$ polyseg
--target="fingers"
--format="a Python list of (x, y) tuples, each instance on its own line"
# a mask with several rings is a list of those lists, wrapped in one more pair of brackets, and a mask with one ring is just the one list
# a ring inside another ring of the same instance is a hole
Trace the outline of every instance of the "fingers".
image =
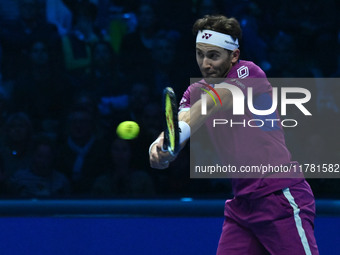
[(150, 157), (150, 165), (152, 168), (159, 169), (165, 169), (169, 167), (169, 162), (168, 160), (164, 160), (160, 159), (159, 154), (151, 154)]
[(162, 162), (150, 161), (150, 165), (152, 168), (159, 169), (165, 169), (169, 167), (169, 161)]
[(150, 166), (153, 168), (160, 169), (164, 169), (169, 167), (169, 161), (163, 158), (160, 154), (158, 150), (156, 152), (152, 152), (150, 156)]
[(165, 169), (169, 167), (169, 162), (170, 154), (167, 152), (162, 151), (163, 141), (163, 139), (160, 140), (160, 141), (151, 148), (150, 155), (150, 165), (152, 168), (161, 169)]

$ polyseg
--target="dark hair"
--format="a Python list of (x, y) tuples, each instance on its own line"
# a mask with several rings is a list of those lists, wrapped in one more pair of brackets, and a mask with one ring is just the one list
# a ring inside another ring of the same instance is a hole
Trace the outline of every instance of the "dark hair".
[(199, 19), (194, 23), (193, 27), (193, 31), (194, 35), (197, 35), (198, 31), (201, 31), (205, 29), (211, 30), (222, 33), (230, 35), (234, 40), (238, 39), (240, 42), (242, 35), (242, 31), (239, 22), (234, 18), (227, 18), (226, 16), (220, 15), (205, 15), (203, 18)]

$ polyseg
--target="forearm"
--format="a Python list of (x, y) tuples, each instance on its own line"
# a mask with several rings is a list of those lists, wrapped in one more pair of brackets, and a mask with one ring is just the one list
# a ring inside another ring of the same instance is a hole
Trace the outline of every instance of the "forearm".
[[(187, 132), (181, 132), (180, 136), (181, 144), (181, 150), (185, 145), (190, 135), (194, 132), (204, 124), (207, 118), (218, 112), (218, 111), (231, 109), (232, 105), (232, 96), (230, 90), (224, 90), (216, 89), (222, 100), (222, 105), (215, 105), (214, 100), (208, 97), (207, 100), (207, 114), (202, 116), (201, 112), (202, 100), (198, 100), (189, 110), (185, 111), (179, 113), (178, 120), (181, 122), (185, 122), (181, 130), (185, 131), (184, 128), (188, 130), (189, 134)], [(167, 152), (162, 151), (162, 148), (164, 135), (163, 131), (153, 144), (149, 147), (150, 163), (151, 167), (159, 169), (164, 169), (169, 166), (169, 162), (173, 161), (176, 157)]]

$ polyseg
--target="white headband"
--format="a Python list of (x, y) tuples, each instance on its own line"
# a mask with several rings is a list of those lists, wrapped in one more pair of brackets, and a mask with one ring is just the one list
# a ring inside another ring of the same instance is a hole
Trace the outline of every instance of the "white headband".
[(213, 45), (229, 50), (233, 50), (238, 49), (239, 45), (238, 43), (238, 39), (234, 40), (230, 35), (225, 34), (210, 30), (204, 30), (202, 31), (198, 31), (198, 33), (196, 39), (196, 43), (205, 43)]

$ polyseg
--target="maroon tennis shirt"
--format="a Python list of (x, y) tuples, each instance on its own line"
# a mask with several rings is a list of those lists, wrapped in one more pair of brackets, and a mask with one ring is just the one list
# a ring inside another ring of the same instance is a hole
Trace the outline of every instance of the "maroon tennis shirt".
[[(226, 77), (225, 82), (233, 85), (239, 88), (245, 96), (245, 106), (243, 115), (234, 115), (232, 109), (225, 112), (221, 111), (207, 119), (206, 125), (210, 139), (216, 148), (216, 151), (222, 163), (234, 166), (239, 170), (243, 167), (248, 166), (278, 166), (282, 165), (291, 167), (291, 169), (298, 169), (298, 163), (291, 160), (291, 155), (286, 146), (285, 142), (284, 133), (277, 110), (268, 115), (256, 115), (250, 111), (247, 105), (247, 98), (248, 88), (252, 87), (252, 95), (254, 108), (260, 110), (265, 110), (270, 108), (272, 104), (272, 87), (262, 69), (252, 62), (240, 60), (237, 64), (233, 66)], [(303, 181), (302, 175), (290, 172), (270, 177), (259, 174), (256, 178), (248, 176), (246, 173), (232, 178), (232, 182), (233, 192), (235, 196), (245, 196), (251, 198), (257, 198)], [(180, 102), (179, 111), (187, 111), (199, 98), (193, 96), (198, 87), (202, 87), (202, 82), (191, 84), (184, 93)], [(226, 119), (230, 123), (227, 125), (212, 125), (212, 119)], [(231, 126), (231, 122), (237, 123)]]

